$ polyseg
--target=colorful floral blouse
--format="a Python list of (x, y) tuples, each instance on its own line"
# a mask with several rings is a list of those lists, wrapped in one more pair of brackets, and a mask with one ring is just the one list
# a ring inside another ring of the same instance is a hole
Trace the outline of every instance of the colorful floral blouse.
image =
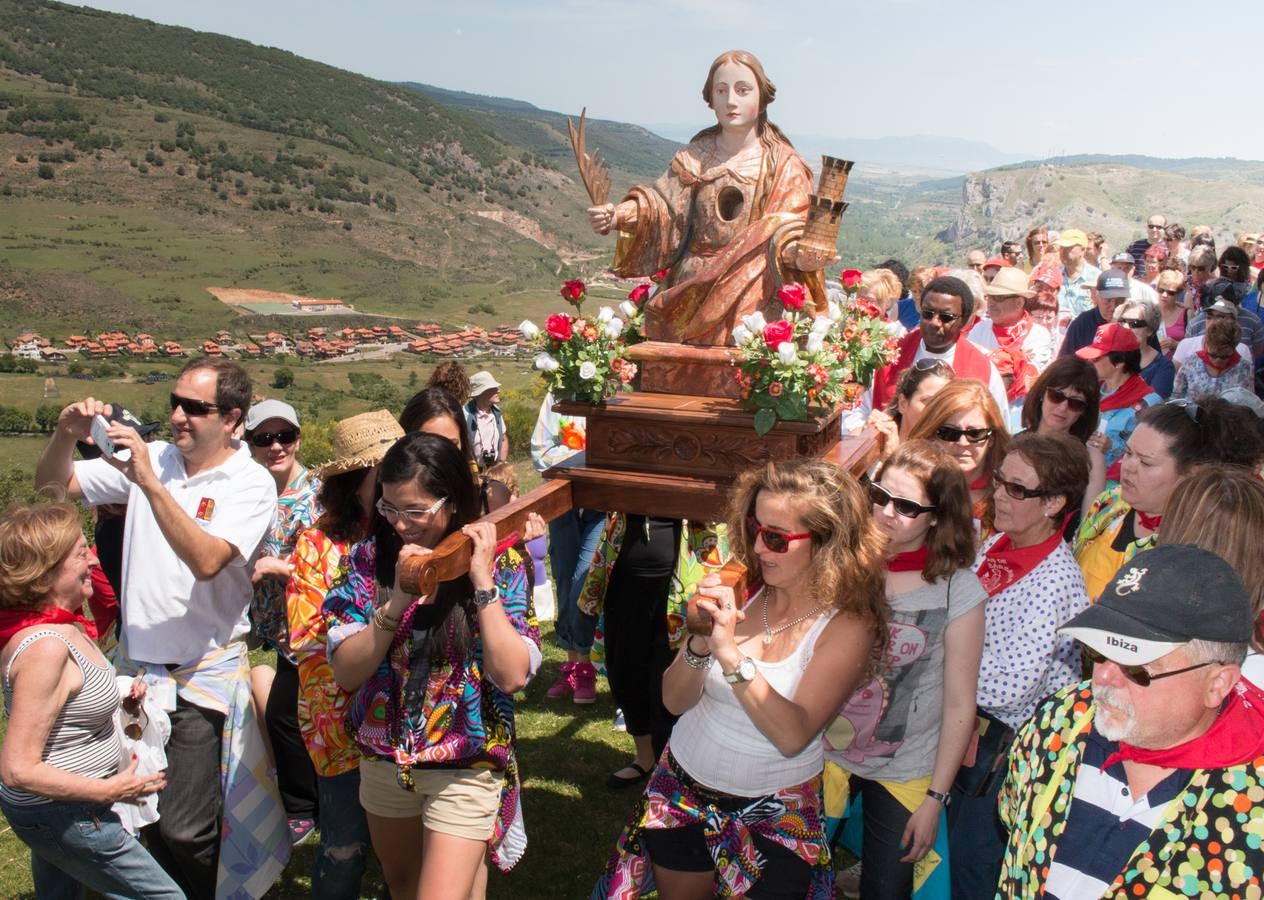
[(1083, 572), (1089, 598), (1094, 603), (1120, 567), (1139, 552), (1152, 548), (1157, 544), (1158, 532), (1129, 541), (1120, 549), (1116, 548), (1120, 532), (1126, 522), (1130, 525), (1136, 518), (1128, 519), (1133, 507), (1121, 499), (1119, 486), (1115, 485), (1099, 495), (1085, 514), (1074, 539), (1074, 555)]
[[(271, 527), (264, 540), (260, 555), (279, 558), (289, 558), (294, 550), (300, 535), (313, 524), (321, 513), (316, 498), (321, 482), (301, 466), (299, 472), (278, 497), (276, 513)], [(254, 631), (268, 645), (275, 649), (293, 664), (298, 662), (289, 645), (289, 631), (285, 606), (286, 594), (286, 581), (271, 577), (261, 579), (255, 586), (251, 605), (250, 616)]]
[[(488, 767), (499, 770), (507, 768), (515, 733), (513, 699), (483, 677), (483, 646), (476, 616), (471, 621), (472, 650), (466, 659), (435, 649), (419, 707), (404, 708), (403, 695), (411, 674), (410, 655), (422, 634), (410, 628), (411, 616), (421, 607), (415, 607), (406, 615), (386, 657), (353, 698), (347, 712), (346, 728), (364, 754), (393, 761), (400, 766)], [(331, 588), (321, 609), (328, 628), (329, 653), (331, 657), (343, 640), (370, 626), (376, 593), (374, 571), (377, 547), (372, 537), (353, 546), (348, 559), (346, 575)], [(520, 635), (539, 650), (539, 632), (528, 588), (527, 561), (515, 547), (498, 554), (492, 575), (506, 614)]]
[(345, 562), (351, 542), (331, 540), (322, 530), (314, 528), (302, 533), (293, 555), (294, 570), (286, 591), (286, 608), (289, 626), (289, 645), (297, 660), (299, 683), (297, 714), (300, 732), (318, 775), (330, 777), (358, 768), (361, 753), (346, 731), (344, 721), (353, 696), (338, 686), (327, 653), (327, 624), (320, 612), (329, 589), (347, 570)]

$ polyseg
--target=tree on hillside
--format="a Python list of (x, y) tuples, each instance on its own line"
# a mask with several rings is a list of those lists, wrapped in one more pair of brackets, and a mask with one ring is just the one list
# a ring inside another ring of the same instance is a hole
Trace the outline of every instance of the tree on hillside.
[(289, 387), (293, 384), (294, 378), (292, 370), (286, 367), (278, 367), (274, 372), (273, 378), (271, 386), (277, 389), (284, 389)]

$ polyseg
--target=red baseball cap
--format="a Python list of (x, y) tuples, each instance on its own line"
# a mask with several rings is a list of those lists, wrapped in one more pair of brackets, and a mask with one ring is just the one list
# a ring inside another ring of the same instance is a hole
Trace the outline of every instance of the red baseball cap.
[(1113, 322), (1100, 326), (1097, 330), (1091, 344), (1076, 351), (1076, 356), (1089, 361), (1093, 361), (1112, 352), (1125, 352), (1140, 349), (1140, 342), (1134, 333), (1127, 327), (1119, 323)]
[(1063, 281), (1062, 275), (1059, 268), (1051, 266), (1038, 266), (1031, 272), (1030, 281), (1034, 282), (1038, 281), (1055, 290), (1061, 289)]
[(1003, 268), (1011, 267), (1011, 263), (1003, 257), (998, 256), (988, 259), (984, 264), (985, 269), (990, 267)]

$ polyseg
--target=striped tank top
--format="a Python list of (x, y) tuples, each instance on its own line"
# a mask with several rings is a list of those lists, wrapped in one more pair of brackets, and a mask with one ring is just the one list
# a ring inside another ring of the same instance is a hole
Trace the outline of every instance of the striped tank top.
[[(108, 778), (118, 773), (123, 754), (123, 748), (115, 726), (114, 713), (121, 699), (113, 667), (108, 664), (100, 666), (87, 660), (69, 639), (55, 631), (43, 630), (32, 633), (18, 645), (3, 673), (4, 705), (6, 717), (10, 711), (12, 699), (9, 671), (14, 661), (24, 650), (38, 639), (51, 636), (66, 644), (83, 675), (83, 687), (65, 703), (51, 728), (42, 753), (42, 761), (59, 769), (90, 778)], [(0, 785), (0, 799), (13, 806), (32, 806), (51, 801), (47, 798)]]

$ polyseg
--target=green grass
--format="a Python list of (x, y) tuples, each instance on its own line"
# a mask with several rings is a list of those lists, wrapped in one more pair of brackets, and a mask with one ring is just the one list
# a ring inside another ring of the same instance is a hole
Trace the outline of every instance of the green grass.
[[(487, 897), (520, 900), (557, 900), (586, 897), (601, 870), (638, 796), (635, 791), (611, 792), (604, 786), (607, 775), (625, 764), (632, 754), (631, 739), (610, 730), (614, 707), (604, 682), (600, 683), (597, 702), (589, 707), (544, 697), (565, 656), (553, 646), (551, 624), (544, 629), (545, 666), (517, 703), (518, 747), (524, 782), (523, 805), (530, 845), (524, 858), (508, 876), (491, 872)], [(27, 851), (5, 825), (0, 832), (0, 897), (33, 898)], [(310, 873), (316, 849), (314, 842), (297, 850), (281, 879), (266, 896), (271, 900), (310, 897)], [(364, 896), (373, 897), (381, 883), (375, 864), (364, 882)], [(263, 661), (265, 654), (255, 654), (255, 662)]]

